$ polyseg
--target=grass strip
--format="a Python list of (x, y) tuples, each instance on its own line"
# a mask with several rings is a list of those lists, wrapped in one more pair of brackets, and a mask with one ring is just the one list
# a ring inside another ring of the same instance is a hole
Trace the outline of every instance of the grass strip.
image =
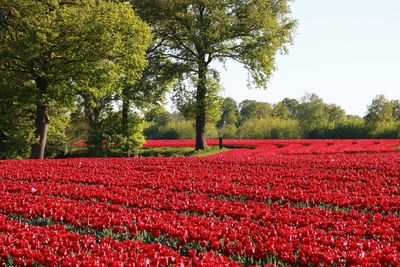
[(211, 146), (204, 150), (195, 150), (191, 147), (173, 147), (151, 148), (146, 148), (142, 149), (139, 153), (139, 156), (144, 157), (166, 157), (187, 156), (201, 156), (199, 157), (207, 156), (227, 151), (229, 150), (226, 148), (219, 149), (219, 147), (215, 146)]

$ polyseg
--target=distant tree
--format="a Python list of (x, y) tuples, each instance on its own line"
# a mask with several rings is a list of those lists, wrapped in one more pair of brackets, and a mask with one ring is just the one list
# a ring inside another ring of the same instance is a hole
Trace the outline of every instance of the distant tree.
[(399, 121), (400, 121), (400, 100), (393, 100), (391, 101), (392, 111), (392, 116), (394, 120)]
[(344, 110), (340, 107), (334, 104), (327, 104), (326, 106), (326, 110), (328, 115), (328, 119), (331, 124), (336, 124), (344, 120), (346, 116), (346, 114)]
[(311, 138), (321, 138), (327, 130), (334, 128), (336, 124), (345, 118), (345, 111), (336, 105), (331, 104), (331, 105), (324, 103), (322, 98), (314, 93), (306, 94), (303, 98), (302, 96), (300, 103), (297, 107), (297, 113), (296, 115), (304, 132), (304, 136)]
[(288, 109), (289, 117), (289, 118), (293, 119), (297, 119), (298, 117), (298, 110), (299, 104), (300, 104), (298, 100), (295, 99), (285, 98), (280, 102), (278, 102), (287, 108)]
[(229, 97), (224, 99), (221, 108), (221, 115), (219, 120), (216, 125), (218, 129), (218, 135), (225, 138), (235, 138), (237, 134), (237, 127), (239, 123), (239, 116), (238, 105), (236, 101), (232, 98)]
[(243, 64), (250, 73), (254, 83), (259, 86), (265, 86), (274, 69), (275, 54), (279, 51), (285, 51), (285, 44), (290, 43), (295, 22), (289, 18), (290, 11), (288, 1), (256, 0), (239, 1), (235, 0), (216, 0), (212, 1), (204, 0), (183, 0), (179, 1), (167, 0), (131, 0), (134, 6), (142, 17), (151, 25), (154, 35), (164, 41), (162, 45), (166, 47), (164, 55), (186, 66), (187, 75), (195, 76), (196, 110), (196, 149), (204, 149), (206, 145), (205, 140), (205, 130), (207, 113), (208, 77), (211, 63), (217, 61), (234, 60)]
[(243, 122), (252, 118), (258, 118), (258, 119), (271, 117), (273, 109), (271, 104), (264, 102), (259, 102), (255, 100), (243, 100), (239, 105), (240, 120), (242, 125)]
[(173, 114), (169, 112), (162, 106), (156, 106), (146, 111), (145, 116), (146, 126), (144, 130), (144, 135), (149, 139), (177, 139), (178, 137), (177, 133), (172, 131), (167, 130), (167, 125), (176, 119)]
[(368, 106), (368, 110), (366, 115), (364, 118), (369, 129), (371, 129), (371, 130), (375, 128), (381, 123), (389, 122), (393, 121), (393, 108), (389, 100), (384, 97), (386, 96), (382, 95), (378, 95), (373, 99), (371, 104)]
[(120, 81), (133, 83), (139, 78), (145, 64), (144, 53), (150, 42), (150, 32), (147, 27), (133, 12), (130, 6), (126, 4), (103, 0), (89, 0), (85, 1), (75, 0), (66, 1), (56, 0), (52, 1), (0, 0), (0, 26), (1, 30), (0, 41), (0, 81), (18, 81), (31, 88), (30, 95), (33, 103), (36, 107), (35, 130), (35, 142), (32, 146), (31, 153), (31, 158), (43, 158), (50, 121), (49, 112), (50, 103), (56, 106), (72, 106), (78, 91), (84, 89), (99, 96), (120, 87)]
[(306, 137), (314, 137), (319, 134), (318, 132), (328, 126), (328, 115), (326, 112), (325, 105), (322, 99), (313, 93), (314, 94), (307, 94), (301, 98), (300, 105), (299, 103), (297, 114), (297, 119), (298, 119)]
[(219, 120), (217, 123), (217, 128), (221, 128), (227, 125), (232, 125), (234, 126), (238, 124), (239, 118), (238, 119), (239, 114), (237, 102), (232, 98), (228, 97), (223, 100), (223, 102), (221, 108), (221, 115)]
[(243, 123), (239, 128), (239, 134), (240, 138), (259, 139), (289, 139), (301, 138), (301, 130), (298, 121), (291, 119), (267, 118), (251, 118)]
[(272, 113), (272, 117), (280, 119), (289, 119), (290, 117), (289, 108), (282, 103), (283, 102), (279, 102), (275, 104), (274, 103)]
[(321, 133), (321, 138), (344, 139), (356, 139), (361, 138), (365, 139), (370, 137), (368, 130), (366, 128), (364, 119), (360, 117), (348, 115), (343, 118), (336, 123), (332, 129), (332, 127), (324, 129)]

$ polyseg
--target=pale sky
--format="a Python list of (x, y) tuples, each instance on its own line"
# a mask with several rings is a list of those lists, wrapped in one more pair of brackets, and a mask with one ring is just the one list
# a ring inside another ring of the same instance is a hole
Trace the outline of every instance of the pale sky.
[(400, 99), (400, 0), (297, 0), (292, 5), (292, 16), (297, 19), (299, 24), (294, 44), (289, 47), (289, 54), (277, 57), (277, 70), (271, 79), (267, 90), (247, 89), (247, 75), (240, 65), (235, 63), (227, 63), (227, 71), (221, 70), (221, 77), (225, 90), (222, 95), (232, 97), (239, 102), (245, 99), (253, 99), (266, 102), (275, 103), (286, 97), (299, 98), (307, 92), (313, 92), (323, 98), (325, 102), (339, 105), (349, 114), (364, 116), (368, 106), (377, 94), (383, 94), (390, 99)]

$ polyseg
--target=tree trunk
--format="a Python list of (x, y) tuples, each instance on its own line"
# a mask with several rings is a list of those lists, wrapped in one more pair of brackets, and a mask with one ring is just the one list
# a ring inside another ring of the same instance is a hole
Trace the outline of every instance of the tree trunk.
[[(35, 127), (36, 125), (35, 133), (35, 137), (37, 140), (37, 142), (31, 145), (31, 159), (43, 159), (44, 157), (45, 148), (47, 139), (48, 129), (50, 121), (48, 111), (48, 103), (39, 102), (36, 106), (36, 112)], [(40, 94), (42, 96), (47, 93), (47, 90), (49, 85), (47, 80), (43, 78), (36, 79), (36, 84)]]
[(85, 116), (87, 123), (89, 127), (87, 141), (89, 151), (90, 150), (94, 153), (99, 151), (103, 149), (103, 142), (100, 131), (100, 112), (99, 108), (91, 103), (91, 102), (96, 100), (92, 96), (88, 94), (83, 97), (84, 98)]
[(128, 130), (128, 125), (129, 107), (129, 99), (126, 98), (128, 97), (124, 97), (123, 99), (122, 106), (122, 129), (125, 135), (126, 134), (127, 136)]
[(202, 62), (199, 65), (198, 76), (198, 80), (196, 96), (196, 139), (195, 150), (204, 150), (206, 147), (205, 135), (206, 117), (206, 96), (207, 90), (206, 83), (207, 65)]

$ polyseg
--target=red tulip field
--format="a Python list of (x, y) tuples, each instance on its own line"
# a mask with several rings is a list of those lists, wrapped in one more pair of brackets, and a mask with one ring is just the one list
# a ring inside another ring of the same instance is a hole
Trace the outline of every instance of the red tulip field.
[[(250, 266), (400, 266), (400, 140), (225, 140), (224, 144), (248, 148), (234, 149), (204, 157), (122, 158), (0, 161), (0, 262), (6, 266)], [(144, 147), (179, 146), (193, 146), (194, 140), (175, 141), (148, 141)], [(210, 140), (208, 145), (217, 145), (219, 140)]]

